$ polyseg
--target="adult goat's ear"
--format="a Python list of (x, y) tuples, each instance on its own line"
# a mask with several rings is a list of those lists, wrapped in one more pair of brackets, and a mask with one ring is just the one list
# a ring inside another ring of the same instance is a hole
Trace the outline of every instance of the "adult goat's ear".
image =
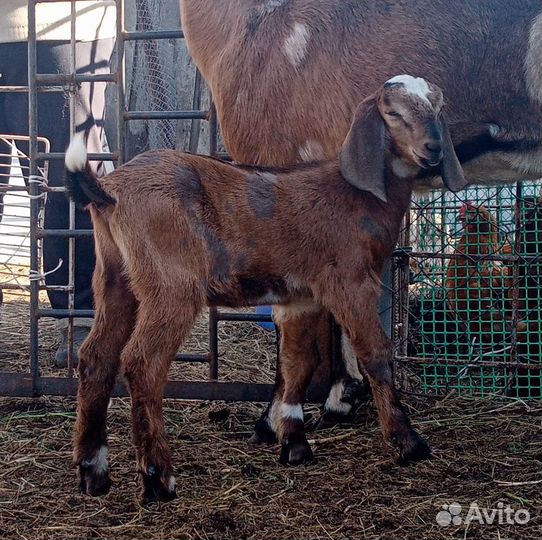
[(455, 192), (465, 188), (468, 183), (464, 175), (464, 173), (458, 158), (455, 152), (449, 129), (445, 120), (441, 121), (442, 141), (443, 157), (440, 168), (442, 178), (447, 188), (453, 192)]
[(387, 199), (384, 170), (385, 154), (385, 125), (374, 100), (370, 99), (361, 103), (356, 112), (354, 120), (340, 151), (339, 159), (341, 175), (353, 186), (361, 190), (369, 192), (386, 203)]

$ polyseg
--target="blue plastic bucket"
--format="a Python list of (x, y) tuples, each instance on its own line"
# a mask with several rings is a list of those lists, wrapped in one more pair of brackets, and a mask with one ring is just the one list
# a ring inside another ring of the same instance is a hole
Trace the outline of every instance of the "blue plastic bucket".
[[(270, 306), (256, 306), (256, 313), (259, 314), (271, 315), (272, 313), (272, 307)], [(262, 327), (268, 330), (274, 330), (276, 325), (272, 322), (259, 322), (258, 324)]]

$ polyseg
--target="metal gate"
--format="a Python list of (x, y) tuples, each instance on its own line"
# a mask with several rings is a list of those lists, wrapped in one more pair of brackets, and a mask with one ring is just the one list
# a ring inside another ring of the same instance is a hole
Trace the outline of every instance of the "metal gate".
[[(45, 230), (40, 221), (44, 198), (51, 189), (37, 163), (64, 159), (64, 153), (50, 152), (48, 148), (41, 148), (37, 122), (38, 108), (38, 91), (70, 91), (70, 113), (72, 134), (74, 130), (74, 102), (78, 84), (85, 82), (111, 82), (116, 86), (118, 151), (89, 155), (89, 160), (110, 160), (118, 165), (124, 162), (127, 123), (138, 120), (201, 120), (209, 123), (210, 140), (209, 145), (211, 155), (217, 156), (217, 123), (214, 105), (207, 110), (142, 111), (127, 110), (125, 99), (125, 46), (127, 42), (183, 39), (183, 30), (151, 31), (126, 31), (124, 25), (124, 0), (116, 0), (117, 22), (116, 49), (116, 72), (84, 75), (75, 72), (63, 74), (37, 74), (36, 23), (36, 4), (61, 0), (29, 0), (28, 12), (29, 26), (28, 53), (29, 87), (2, 87), (3, 92), (29, 92), (29, 155), (26, 178), (30, 203), (30, 232), (29, 271), (34, 278), (21, 286), (30, 290), (30, 339), (28, 372), (0, 372), (0, 396), (76, 395), (77, 383), (72, 363), (73, 335), (73, 317), (93, 317), (93, 311), (74, 309), (74, 250), (76, 238), (93, 235), (91, 230), (75, 230), (74, 205), (70, 204), (70, 227), (66, 230)], [(226, 312), (215, 309), (209, 309), (209, 352), (205, 354), (177, 354), (176, 361), (208, 364), (208, 381), (170, 381), (166, 388), (166, 396), (190, 399), (210, 399), (263, 401), (270, 398), (272, 385), (240, 382), (219, 382), (218, 324), (223, 321), (273, 322), (270, 315), (251, 313)], [(46, 285), (41, 270), (39, 253), (42, 239), (53, 236), (69, 238), (69, 277), (67, 285), (55, 287), (68, 293), (68, 310), (39, 307), (40, 291), (51, 290), (51, 286)], [(44, 376), (41, 372), (38, 358), (39, 344), (38, 332), (40, 321), (51, 318), (69, 318), (68, 339), (70, 347), (67, 376)], [(71, 25), (71, 65), (75, 65), (75, 0), (72, 0)], [(126, 395), (126, 390), (121, 383), (115, 387), (114, 395)], [(6, 187), (3, 192), (25, 189)], [(198, 75), (197, 84), (202, 85), (201, 79)], [(21, 284), (15, 284), (10, 288), (18, 288)], [(62, 187), (54, 191), (63, 191)]]
[[(393, 297), (391, 330), (402, 384), (424, 392), (462, 391), (488, 393), (505, 392), (524, 397), (540, 397), (541, 363), (539, 276), (542, 269), (542, 218), (537, 218), (540, 201), (535, 185), (517, 185), (509, 188), (475, 189), (460, 195), (434, 193), (415, 198), (393, 260), (393, 286), (384, 288)], [(73, 317), (90, 317), (94, 312), (74, 309), (74, 246), (76, 238), (91, 235), (93, 231), (75, 230), (73, 203), (69, 230), (44, 230), (41, 221), (44, 196), (53, 189), (47, 185), (46, 171), (37, 164), (65, 158), (63, 154), (50, 152), (45, 141), (39, 137), (37, 123), (38, 91), (70, 91), (72, 130), (75, 93), (79, 82), (109, 82), (115, 85), (118, 152), (90, 154), (90, 160), (110, 160), (120, 165), (126, 157), (126, 130), (129, 122), (168, 120), (209, 122), (209, 148), (212, 155), (222, 157), (217, 150), (217, 118), (212, 102), (207, 111), (199, 108), (200, 99), (194, 99), (194, 110), (146, 111), (128, 109), (124, 90), (126, 44), (135, 41), (182, 40), (182, 30), (126, 31), (124, 24), (124, 0), (116, 0), (117, 20), (116, 71), (106, 74), (82, 75), (74, 72), (65, 74), (38, 74), (36, 68), (36, 4), (60, 0), (29, 0), (28, 87), (0, 87), (3, 92), (29, 92), (29, 156), (24, 175), (28, 187), (0, 187), (0, 191), (26, 191), (29, 198), (30, 212), (28, 263), (30, 280), (9, 286), (30, 289), (30, 336), (28, 369), (23, 372), (0, 371), (0, 396), (75, 395), (78, 385), (69, 355), (67, 377), (43, 375), (39, 362), (39, 324), (55, 318), (69, 317), (68, 340), (73, 344)], [(208, 381), (169, 381), (165, 396), (192, 399), (248, 400), (265, 401), (271, 396), (271, 384), (220, 382), (218, 326), (222, 321), (244, 321), (271, 322), (271, 316), (209, 309), (209, 345), (207, 354), (178, 354), (177, 362), (195, 362), (208, 365)], [(39, 307), (39, 294), (49, 289), (41, 272), (40, 247), (43, 237), (69, 237), (70, 248), (68, 285), (58, 287), (69, 294), (69, 310)], [(75, 0), (72, 0), (72, 67), (75, 59)], [(115, 389), (115, 395), (126, 395), (126, 389), (120, 383)], [(484, 222), (492, 231), (483, 231)], [(311, 398), (320, 398), (317, 391)]]

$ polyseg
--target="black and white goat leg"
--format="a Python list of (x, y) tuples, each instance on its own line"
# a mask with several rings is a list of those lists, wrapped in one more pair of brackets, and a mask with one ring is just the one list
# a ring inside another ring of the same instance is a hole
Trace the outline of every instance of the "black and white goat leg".
[(306, 439), (304, 422), (303, 407), (306, 397), (306, 392), (320, 359), (317, 348), (317, 331), (321, 317), (326, 316), (320, 306), (310, 301), (301, 301), (296, 303), (274, 307), (274, 318), (281, 330), (280, 358), (278, 368), (278, 373), (273, 398), (265, 412), (256, 424), (252, 442), (263, 443), (273, 443), (277, 441), (281, 442), (281, 452), (279, 461), (283, 464), (297, 465), (312, 460), (312, 451)]

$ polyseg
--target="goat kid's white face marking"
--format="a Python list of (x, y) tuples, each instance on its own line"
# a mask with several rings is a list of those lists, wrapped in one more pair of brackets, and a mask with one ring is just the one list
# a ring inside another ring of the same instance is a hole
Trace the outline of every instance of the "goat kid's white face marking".
[(428, 97), (431, 91), (425, 79), (411, 76), (409, 75), (398, 75), (388, 80), (387, 83), (399, 83), (403, 85), (405, 91), (410, 94), (418, 97), (421, 99), (431, 103)]
[(534, 20), (530, 29), (529, 42), (524, 63), (525, 77), (528, 91), (532, 99), (542, 104), (542, 16), (542, 12)]
[[(404, 161), (406, 166), (396, 163), (393, 171), (402, 179), (416, 174), (419, 168), (425, 168), (432, 167), (438, 164), (442, 158), (443, 133), (438, 116), (443, 103), (442, 92), (438, 87), (421, 79), (406, 75), (401, 75), (389, 79), (384, 85), (378, 96), (377, 102), (380, 113), (386, 125), (393, 145), (398, 156)], [(416, 170), (408, 169), (416, 166)]]
[(316, 161), (325, 159), (325, 153), (323, 148), (321, 144), (314, 140), (308, 140), (299, 148), (298, 153), (302, 161), (307, 162)]
[(338, 382), (333, 385), (331, 389), (324, 405), (325, 411), (328, 411), (341, 414), (342, 415), (347, 415), (351, 410), (352, 406), (348, 403), (343, 402), (341, 401), (344, 391), (344, 382)]
[(283, 49), (284, 53), (287, 57), (292, 65), (295, 67), (299, 66), (305, 57), (310, 35), (310, 30), (305, 24), (299, 23), (295, 23), (292, 32), (287, 37), (284, 42)]

